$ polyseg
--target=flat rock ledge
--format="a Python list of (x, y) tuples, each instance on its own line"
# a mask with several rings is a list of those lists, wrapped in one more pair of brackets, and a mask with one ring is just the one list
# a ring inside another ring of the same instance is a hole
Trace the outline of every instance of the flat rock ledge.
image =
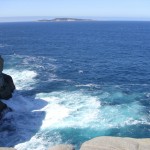
[(87, 141), (84, 143), (82, 145), (80, 149), (81, 150), (150, 150), (150, 138), (144, 139), (125, 138), (117, 137), (98, 137), (96, 138), (95, 138), (91, 140)]
[(61, 144), (63, 145), (59, 145), (49, 148), (49, 150), (75, 150), (73, 145), (65, 145)]

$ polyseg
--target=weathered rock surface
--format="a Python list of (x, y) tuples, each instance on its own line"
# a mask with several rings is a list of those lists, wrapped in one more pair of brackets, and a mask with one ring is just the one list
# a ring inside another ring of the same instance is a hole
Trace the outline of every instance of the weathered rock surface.
[(58, 145), (50, 148), (49, 150), (75, 150), (73, 146), (74, 145), (65, 145), (61, 144), (63, 145)]
[(150, 150), (150, 138), (148, 139), (138, 139), (128, 138), (112, 137), (99, 137), (95, 138), (84, 143), (82, 145), (80, 149), (81, 150)]

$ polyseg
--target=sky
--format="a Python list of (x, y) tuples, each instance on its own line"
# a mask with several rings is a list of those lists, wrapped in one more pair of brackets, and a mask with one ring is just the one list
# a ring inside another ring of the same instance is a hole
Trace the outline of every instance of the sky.
[(137, 20), (144, 19), (150, 19), (150, 0), (0, 0), (0, 17), (21, 17), (40, 16), (61, 17), (80, 17), (85, 18), (83, 17), (96, 18), (122, 18), (139, 19)]

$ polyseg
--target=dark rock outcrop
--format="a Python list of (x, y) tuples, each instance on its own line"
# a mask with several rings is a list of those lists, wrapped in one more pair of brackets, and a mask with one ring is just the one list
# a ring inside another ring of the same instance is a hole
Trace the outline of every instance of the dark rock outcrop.
[(6, 74), (2, 74), (3, 76), (4, 83), (2, 87), (0, 87), (0, 99), (4, 99), (7, 100), (12, 97), (12, 94), (15, 89), (15, 86), (13, 82), (12, 77)]
[[(4, 64), (4, 61), (2, 57), (0, 55), (0, 99), (7, 100), (12, 97), (12, 94), (15, 89), (15, 85), (14, 85), (12, 77), (6, 74), (2, 73)], [(1, 117), (1, 112), (8, 107), (7, 106), (7, 105), (0, 101), (0, 115)]]
[(0, 101), (0, 113), (5, 109), (7, 108), (7, 105)]

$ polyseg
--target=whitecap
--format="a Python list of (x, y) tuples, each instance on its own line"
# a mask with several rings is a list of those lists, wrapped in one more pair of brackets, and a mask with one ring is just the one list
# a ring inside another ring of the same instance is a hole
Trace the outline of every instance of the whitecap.
[(49, 127), (67, 127), (65, 126), (72, 127), (82, 127), (89, 126), (92, 121), (95, 120), (99, 113), (100, 101), (97, 97), (82, 93), (83, 92), (70, 92), (63, 91), (59, 92), (45, 93), (40, 93), (36, 95), (36, 98), (39, 98), (44, 100), (48, 102), (49, 104), (44, 108), (41, 110), (46, 112), (46, 117), (44, 121), (43, 122), (42, 128)]
[(146, 93), (146, 97), (150, 98), (148, 97), (150, 97), (150, 93)]
[(77, 87), (96, 87), (97, 88), (101, 86), (99, 85), (90, 83), (88, 84), (84, 84), (74, 85)]
[(50, 82), (56, 81), (61, 82), (68, 82), (69, 83), (73, 81), (69, 79), (63, 79), (59, 78), (55, 75), (51, 75), (49, 79), (47, 80)]
[(99, 123), (99, 125), (95, 125), (99, 128), (100, 126), (104, 128), (106, 130), (108, 128), (114, 128), (123, 127), (127, 125), (131, 125), (141, 123), (141, 124), (143, 123), (147, 124), (148, 123), (147, 119), (148, 119), (144, 113), (143, 112), (144, 107), (140, 105), (140, 103), (135, 101), (130, 103), (119, 105), (106, 105), (102, 107), (100, 111), (101, 115), (101, 117), (97, 120), (101, 121)]
[(83, 70), (79, 70), (78, 73), (82, 74), (84, 71)]

